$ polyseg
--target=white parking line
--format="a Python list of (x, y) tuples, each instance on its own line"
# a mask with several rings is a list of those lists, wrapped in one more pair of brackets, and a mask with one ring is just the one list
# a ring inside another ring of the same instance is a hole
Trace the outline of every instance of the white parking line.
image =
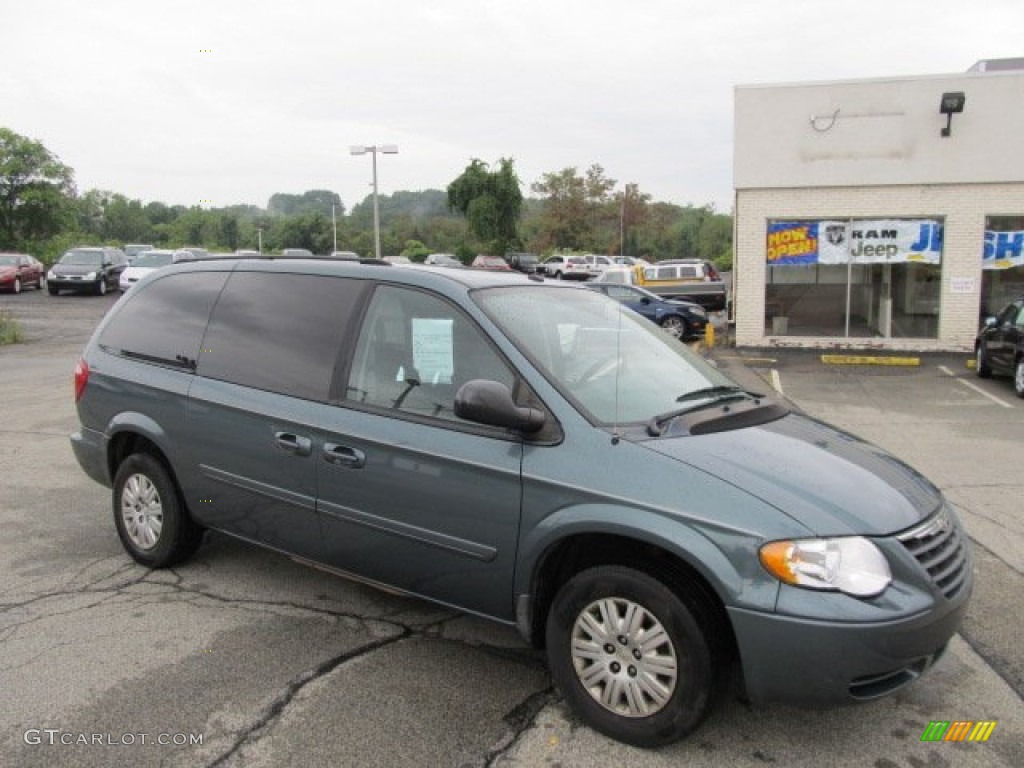
[(971, 389), (977, 393), (991, 400), (997, 404), (1005, 408), (1013, 408), (1013, 405), (985, 391), (973, 383), (957, 376), (958, 375), (946, 366), (938, 366), (939, 370), (949, 376), (953, 377), (961, 384)]
[(783, 389), (780, 376), (777, 369), (771, 369), (771, 383), (774, 390), (780, 395), (784, 395)]

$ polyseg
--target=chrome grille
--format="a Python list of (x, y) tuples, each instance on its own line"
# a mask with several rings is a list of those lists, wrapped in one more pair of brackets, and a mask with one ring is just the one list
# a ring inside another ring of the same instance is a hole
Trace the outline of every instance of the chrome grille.
[(928, 573), (933, 584), (948, 598), (954, 598), (963, 586), (967, 576), (968, 555), (965, 535), (950, 513), (947, 507), (943, 506), (939, 513), (918, 527), (897, 536), (897, 538)]

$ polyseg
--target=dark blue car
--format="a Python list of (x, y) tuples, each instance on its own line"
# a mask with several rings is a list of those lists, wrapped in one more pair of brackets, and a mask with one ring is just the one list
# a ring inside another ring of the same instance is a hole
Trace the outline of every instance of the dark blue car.
[(585, 286), (616, 300), (667, 330), (683, 339), (693, 339), (703, 335), (707, 324), (707, 312), (698, 304), (681, 300), (666, 300), (644, 289), (630, 285), (611, 283), (590, 283)]

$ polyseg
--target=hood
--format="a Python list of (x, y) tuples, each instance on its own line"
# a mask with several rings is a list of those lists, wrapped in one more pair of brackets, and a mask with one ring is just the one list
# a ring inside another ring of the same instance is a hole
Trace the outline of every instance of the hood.
[(763, 425), (701, 435), (656, 439), (643, 443), (649, 449), (702, 470), (740, 488), (782, 511), (817, 535), (886, 535), (911, 527), (935, 511), (942, 501), (941, 492), (925, 477), (892, 455), (850, 434), (803, 415), (792, 413), (782, 418)]
[(136, 281), (160, 268), (158, 267), (140, 267), (128, 266), (122, 273), (122, 279)]

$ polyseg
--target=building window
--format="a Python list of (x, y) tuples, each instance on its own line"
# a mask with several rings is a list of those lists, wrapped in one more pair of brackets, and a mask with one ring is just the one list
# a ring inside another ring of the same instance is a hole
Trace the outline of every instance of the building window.
[(943, 223), (937, 219), (876, 219), (872, 220), (768, 220), (766, 250), (768, 263), (765, 299), (765, 334), (771, 336), (805, 336), (847, 338), (938, 338)]
[(992, 216), (986, 218), (982, 263), (983, 268), (982, 279), (981, 314), (982, 318), (995, 315), (1017, 297), (1024, 294), (1024, 216)]

